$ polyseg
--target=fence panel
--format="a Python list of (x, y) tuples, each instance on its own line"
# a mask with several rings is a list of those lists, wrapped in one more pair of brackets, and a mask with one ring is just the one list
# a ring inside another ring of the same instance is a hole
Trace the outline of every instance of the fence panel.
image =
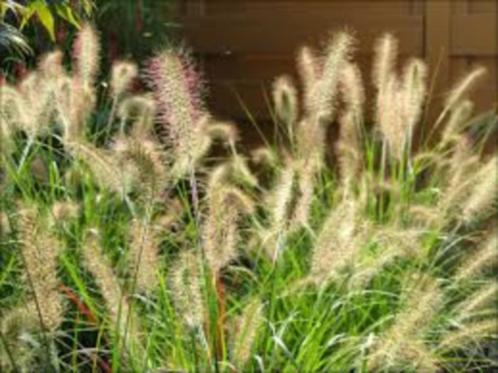
[(201, 60), (210, 88), (210, 104), (218, 115), (239, 119), (247, 119), (248, 113), (257, 120), (267, 120), (271, 117), (268, 104), (271, 82), (275, 76), (284, 73), (295, 75), (294, 56), (299, 46), (306, 44), (318, 47), (331, 30), (349, 29), (354, 31), (359, 41), (357, 56), (365, 76), (369, 79), (372, 45), (375, 38), (385, 31), (393, 32), (400, 39), (400, 52), (403, 57), (413, 55), (425, 58), (431, 65), (435, 83), (432, 98), (435, 107), (449, 88), (450, 83), (476, 65), (485, 65), (489, 70), (486, 80), (475, 93), (478, 109), (489, 108), (498, 101), (498, 29), (497, 22), (498, 6), (496, 0), (393, 0), (389, 1), (339, 0), (288, 1), (280, 0), (185, 0), (181, 9), (181, 20), (184, 26), (183, 35)]

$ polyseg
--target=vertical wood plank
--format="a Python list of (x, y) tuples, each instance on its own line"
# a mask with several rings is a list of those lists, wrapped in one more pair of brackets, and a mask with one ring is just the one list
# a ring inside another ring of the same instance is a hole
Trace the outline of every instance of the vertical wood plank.
[(468, 14), (469, 12), (469, 1), (467, 0), (453, 0), (452, 3), (452, 14)]
[(414, 15), (423, 14), (424, 10), (424, 1), (422, 0), (412, 0), (411, 7), (411, 14), (416, 14)]
[(185, 2), (186, 14), (190, 16), (201, 16), (205, 15), (205, 11), (206, 5), (204, 0), (184, 0)]
[(425, 56), (431, 68), (431, 78), (432, 86), (430, 94), (429, 122), (433, 117), (434, 109), (439, 100), (447, 88), (449, 82), (450, 54), (451, 37), (450, 32), (451, 8), (451, 1), (447, 0), (437, 0), (439, 1), (426, 0), (425, 15)]

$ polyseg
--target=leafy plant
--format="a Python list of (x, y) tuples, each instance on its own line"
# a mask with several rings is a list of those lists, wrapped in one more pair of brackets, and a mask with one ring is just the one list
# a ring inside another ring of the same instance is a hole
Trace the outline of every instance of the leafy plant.
[[(483, 370), (497, 365), (485, 348), (496, 339), (496, 280), (490, 276), (497, 263), (496, 249), (496, 156), (483, 152), (489, 128), (497, 124), (496, 111), (476, 127), (468, 91), (485, 72), (479, 67), (452, 88), (434, 125), (423, 123), (427, 96), (427, 67), (420, 59), (409, 60), (401, 72), (396, 71), (396, 40), (387, 34), (376, 42), (373, 78), (376, 94), (373, 127), (365, 124), (366, 101), (361, 72), (352, 59), (353, 36), (342, 31), (331, 38), (322, 53), (304, 46), (297, 56), (303, 94), (288, 76), (276, 79), (273, 94), (275, 117), (285, 141), (243, 154), (235, 125), (214, 119), (203, 102), (202, 79), (188, 53), (168, 48), (154, 56), (143, 74), (152, 92), (129, 93), (139, 74), (137, 66), (125, 60), (113, 64), (107, 91), (97, 82), (101, 48), (95, 30), (85, 24), (75, 43), (71, 73), (64, 69), (58, 50), (44, 57), (37, 68), (16, 85), (0, 86), (1, 195), (0, 286), (2, 310), (0, 364), (1, 370), (204, 371), (454, 371)], [(331, 150), (325, 133), (339, 121), (339, 138)], [(102, 114), (96, 108), (97, 96), (107, 94), (110, 108)], [(209, 150), (217, 142), (225, 147), (224, 157), (213, 157)], [(326, 160), (333, 149), (336, 162)]]
[(81, 0), (77, 3), (69, 0), (48, 1), (44, 0), (36, 0), (22, 1), (12, 0), (8, 1), (4, 0), (0, 3), (0, 46), (19, 55), (33, 53), (28, 42), (22, 33), (28, 24), (34, 23), (33, 20), (37, 20), (49, 37), (53, 43), (56, 39), (56, 20), (60, 19), (78, 28), (81, 22), (83, 16), (91, 15), (94, 5), (92, 0)]

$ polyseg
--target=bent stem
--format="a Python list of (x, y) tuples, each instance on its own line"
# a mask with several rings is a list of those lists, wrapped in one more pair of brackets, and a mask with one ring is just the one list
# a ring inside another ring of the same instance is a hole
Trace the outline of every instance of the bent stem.
[(23, 152), (19, 161), (17, 169), (18, 172), (22, 169), (27, 159), (35, 141), (34, 137), (33, 136), (29, 136), (26, 145), (23, 150)]

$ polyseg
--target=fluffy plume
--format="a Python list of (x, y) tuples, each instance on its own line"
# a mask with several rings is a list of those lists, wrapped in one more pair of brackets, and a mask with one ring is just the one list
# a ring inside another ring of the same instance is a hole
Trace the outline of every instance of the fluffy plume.
[(438, 202), (440, 214), (443, 220), (451, 218), (462, 211), (460, 209), (462, 204), (468, 197), (472, 190), (475, 179), (476, 171), (481, 168), (478, 156), (473, 154), (469, 142), (465, 137), (461, 137), (457, 143), (448, 164), (442, 164), (441, 171), (447, 175), (443, 181), (443, 193), (442, 198)]
[(295, 196), (297, 187), (297, 172), (293, 163), (289, 162), (287, 166), (282, 170), (277, 182), (269, 198), (269, 201), (272, 224), (274, 231), (279, 234), (288, 227), (288, 225), (292, 218), (293, 213), (295, 209), (296, 200)]
[(117, 162), (122, 158), (117, 150), (119, 145), (113, 147), (117, 153), (113, 154), (106, 149), (97, 148), (89, 144), (77, 143), (72, 143), (73, 150), (85, 163), (91, 171), (95, 179), (99, 185), (123, 196), (131, 191), (135, 182), (138, 177), (138, 170), (135, 165), (130, 163), (126, 164), (126, 169), (122, 169)]
[(61, 243), (47, 230), (43, 219), (34, 208), (24, 207), (19, 212), (19, 237), (21, 245), (21, 252), (28, 280), (33, 296), (33, 301), (28, 304), (29, 311), (38, 317), (43, 329), (51, 331), (55, 330), (62, 321), (63, 315), (63, 305), (58, 291), (57, 264)]
[(299, 72), (304, 89), (304, 101), (307, 114), (310, 114), (312, 109), (312, 88), (316, 85), (318, 77), (320, 73), (321, 67), (318, 58), (313, 50), (308, 47), (302, 47), (299, 52), (297, 58), (297, 63)]
[(396, 70), (396, 62), (398, 46), (397, 40), (390, 34), (386, 34), (378, 39), (375, 45), (374, 50), (375, 55), (372, 76), (374, 85), (377, 89), (380, 96), (386, 91), (387, 85)]
[(157, 143), (152, 140), (144, 139), (137, 141), (132, 138), (127, 138), (127, 143), (125, 149), (121, 152), (121, 156), (118, 163), (122, 171), (122, 175), (127, 179), (127, 170), (130, 170), (130, 181), (134, 190), (140, 191), (140, 195), (143, 200), (148, 202), (160, 197), (160, 195), (167, 184), (170, 176), (166, 167), (166, 162), (160, 147)]
[(83, 261), (86, 268), (91, 274), (99, 288), (102, 296), (107, 306), (110, 320), (118, 333), (124, 334), (126, 329), (126, 323), (129, 312), (129, 307), (125, 297), (123, 295), (118, 279), (113, 270), (111, 264), (102, 252), (98, 240), (98, 232), (95, 230), (89, 230), (86, 234), (85, 240), (82, 249)]
[(100, 46), (97, 34), (93, 27), (88, 24), (84, 24), (81, 28), (77, 36), (73, 51), (74, 65), (74, 69), (77, 77), (78, 77), (85, 88), (93, 88), (99, 71), (100, 57)]
[(133, 81), (138, 75), (138, 70), (136, 65), (132, 63), (126, 62), (118, 62), (112, 65), (111, 79), (110, 83), (111, 91), (114, 97), (119, 97), (128, 90)]
[(437, 348), (444, 351), (460, 349), (470, 344), (474, 344), (483, 339), (494, 337), (498, 336), (498, 325), (495, 319), (479, 321), (477, 321), (465, 324), (458, 329), (447, 333), (442, 339)]
[(356, 257), (352, 265), (352, 270), (351, 277), (348, 281), (348, 286), (357, 288), (367, 286), (371, 279), (373, 278), (385, 268), (400, 258), (415, 258), (420, 257), (422, 247), (420, 241), (421, 232), (417, 230), (392, 226), (370, 228), (368, 224), (366, 227), (371, 229), (364, 233), (362, 233), (366, 244), (367, 234), (370, 241), (368, 246), (369, 250)]
[(0, 86), (0, 115), (2, 118), (0, 126), (0, 134), (5, 140), (9, 140), (13, 133), (17, 130), (23, 131), (28, 136), (29, 141), (33, 141), (39, 135), (47, 133), (50, 127), (50, 122), (54, 113), (54, 93), (57, 88), (54, 79), (49, 79), (39, 72), (30, 72), (16, 88), (9, 85), (4, 85)]
[(401, 159), (405, 148), (410, 149), (414, 127), (420, 121), (424, 105), (426, 90), (427, 69), (424, 63), (417, 59), (411, 60), (405, 67), (400, 80), (396, 74), (397, 41), (392, 35), (386, 34), (377, 41), (375, 48), (375, 56), (373, 72), (373, 79), (377, 92), (376, 115), (377, 126), (395, 158)]
[(349, 33), (343, 32), (338, 32), (331, 40), (327, 46), (323, 62), (323, 69), (320, 77), (315, 84), (312, 90), (311, 99), (312, 110), (310, 114), (314, 115), (319, 122), (326, 122), (331, 120), (334, 110), (334, 99), (337, 93), (340, 76), (340, 72), (345, 66), (349, 59), (354, 41), (353, 37)]
[(240, 190), (236, 188), (217, 183), (211, 183), (208, 192), (208, 205), (209, 209), (207, 218), (204, 225), (204, 247), (205, 257), (212, 271), (216, 274), (232, 260), (237, 256), (238, 230), (239, 219), (241, 214), (248, 214), (254, 211), (254, 205), (250, 198)]
[(297, 178), (296, 203), (290, 223), (290, 229), (301, 227), (309, 227), (309, 222), (310, 212), (313, 200), (314, 184), (315, 186), (317, 170), (312, 166), (300, 163), (297, 166)]
[(11, 149), (13, 144), (13, 136), (16, 129), (22, 128), (25, 120), (24, 116), (25, 114), (23, 110), (23, 99), (19, 92), (12, 86), (5, 84), (0, 86), (0, 139), (2, 147), (2, 150), (7, 149)]
[(342, 95), (347, 106), (347, 111), (350, 112), (353, 117), (355, 126), (361, 125), (363, 121), (363, 107), (365, 100), (365, 94), (362, 79), (361, 72), (357, 64), (351, 63), (347, 63), (342, 71), (340, 79)]
[(222, 140), (228, 143), (232, 147), (234, 147), (236, 142), (239, 140), (239, 135), (238, 130), (235, 124), (227, 122), (217, 121), (211, 121), (206, 127), (206, 133), (211, 139), (216, 140)]
[(298, 118), (298, 100), (297, 91), (290, 77), (286, 76), (281, 76), (274, 81), (273, 88), (273, 98), (275, 106), (275, 111), (278, 119), (282, 121), (287, 127), (287, 129), (291, 138), (293, 137), (292, 130)]
[(51, 52), (42, 57), (38, 65), (39, 70), (44, 78), (49, 79), (56, 79), (60, 77), (65, 75), (65, 70), (63, 66), (63, 53), (59, 50)]
[(465, 76), (453, 87), (448, 96), (445, 104), (445, 108), (442, 115), (449, 110), (451, 110), (460, 100), (471, 88), (478, 80), (486, 74), (486, 69), (482, 67), (477, 67), (472, 71)]
[(118, 111), (118, 115), (124, 123), (129, 120), (132, 121), (132, 126), (130, 134), (131, 139), (138, 140), (150, 137), (152, 133), (154, 121), (155, 109), (155, 102), (151, 97), (144, 95), (140, 96), (134, 96), (124, 99), (119, 106)]
[(129, 259), (131, 272), (133, 277), (136, 282), (137, 290), (149, 293), (155, 288), (158, 282), (159, 264), (159, 247), (152, 225), (137, 219), (132, 220), (129, 250)]
[(149, 81), (154, 91), (156, 99), (159, 119), (168, 136), (168, 143), (173, 149), (176, 157), (184, 159), (187, 168), (193, 166), (194, 154), (202, 141), (202, 122), (205, 116), (204, 106), (201, 96), (202, 87), (200, 78), (193, 66), (187, 54), (169, 50), (161, 53), (154, 58), (150, 64), (148, 71)]
[(263, 306), (259, 299), (253, 299), (244, 309), (237, 321), (235, 333), (233, 337), (232, 353), (232, 357), (234, 364), (241, 369), (247, 363), (250, 358), (251, 350), (254, 344), (258, 332), (263, 322)]
[(382, 94), (379, 93), (378, 98), (377, 111), (378, 127), (392, 155), (399, 160), (403, 155), (408, 137), (408, 133), (403, 122), (404, 118), (403, 93), (400, 83), (394, 75), (391, 75), (388, 81), (383, 88)]
[(204, 302), (202, 294), (202, 284), (201, 264), (197, 255), (189, 251), (183, 251), (180, 255), (171, 272), (169, 277), (173, 300), (179, 314), (183, 319), (186, 325), (191, 328), (198, 328), (202, 326), (204, 319)]
[(268, 147), (260, 147), (255, 149), (251, 153), (251, 158), (252, 162), (258, 165), (263, 165), (271, 168), (275, 168), (278, 164), (279, 161), (278, 156), (275, 151)]
[(472, 190), (469, 197), (463, 202), (461, 219), (467, 223), (477, 220), (481, 217), (486, 216), (491, 211), (493, 211), (493, 207), (496, 202), (496, 198), (498, 194), (498, 156), (494, 156), (485, 163), (477, 172), (472, 181), (473, 185)]
[(80, 207), (76, 202), (72, 201), (57, 201), (52, 207), (52, 214), (53, 218), (57, 221), (63, 222), (75, 218), (79, 215)]
[(362, 166), (362, 151), (359, 132), (352, 111), (349, 111), (340, 118), (340, 132), (337, 144), (337, 153), (340, 170), (341, 180), (345, 186), (349, 186), (358, 174)]
[(85, 142), (86, 122), (94, 107), (96, 99), (93, 90), (86, 87), (77, 79), (64, 78), (57, 80), (56, 101), (56, 109), (58, 116), (64, 127), (64, 143), (69, 151), (75, 151), (74, 144)]
[(458, 267), (455, 277), (456, 281), (460, 281), (472, 279), (480, 274), (484, 269), (489, 268), (498, 263), (498, 233), (496, 230), (491, 232), (485, 241), (480, 246), (476, 252), (469, 255)]
[(11, 355), (15, 357), (15, 363), (18, 367), (22, 367), (24, 373), (25, 372), (36, 370), (35, 358), (40, 358), (42, 354), (46, 354), (46, 349), (42, 348), (37, 350), (30, 344), (34, 339), (34, 335), (39, 326), (39, 320), (35, 312), (31, 312), (35, 309), (34, 304), (30, 304), (17, 307), (9, 310), (2, 314), (0, 325), (0, 331), (3, 343), (0, 346), (0, 371), (5, 372), (15, 371), (13, 366), (10, 365), (7, 349), (9, 350)]
[(6, 235), (10, 234), (12, 231), (12, 229), (9, 216), (4, 212), (0, 212), (0, 237), (4, 237)]
[(341, 271), (354, 264), (355, 259), (364, 246), (368, 242), (369, 230), (366, 222), (362, 221), (359, 212), (357, 203), (352, 200), (345, 200), (333, 210), (330, 213), (325, 221), (314, 246), (312, 255), (310, 276), (311, 280), (317, 284), (322, 284), (332, 279), (337, 278)]
[(418, 59), (412, 59), (405, 67), (403, 73), (401, 87), (402, 91), (403, 119), (403, 127), (407, 129), (404, 130), (408, 139), (409, 145), (411, 145), (412, 136), (416, 124), (420, 121), (424, 106), (426, 91), (427, 68), (424, 62)]
[[(14, 138), (15, 130), (17, 126), (18, 116), (18, 112), (15, 106), (15, 101), (7, 105), (5, 102), (10, 100), (5, 98), (6, 94), (6, 85), (2, 86), (0, 84), (0, 150), (0, 154), (8, 154), (12, 152), (14, 148), (15, 144)], [(15, 92), (14, 90), (11, 91)]]
[(467, 299), (458, 306), (457, 311), (457, 320), (460, 321), (465, 320), (474, 316), (484, 309), (487, 306), (491, 306), (488, 308), (492, 309), (495, 302), (497, 298), (498, 292), (498, 284), (496, 281), (492, 281), (491, 283), (482, 287), (474, 293), (471, 297)]
[(460, 133), (463, 128), (464, 124), (470, 119), (474, 105), (470, 100), (464, 100), (455, 106), (452, 110), (448, 121), (443, 131), (441, 138), (442, 147), (452, 142), (458, 141), (460, 138)]
[(395, 321), (376, 343), (368, 358), (368, 370), (374, 370), (388, 368), (406, 368), (410, 366), (421, 371), (437, 371), (436, 360), (424, 342), (423, 335), (430, 321), (436, 314), (441, 304), (441, 292), (434, 280), (423, 275), (415, 275), (404, 292), (404, 306), (396, 316)]
[(306, 118), (299, 122), (296, 129), (296, 150), (294, 156), (297, 160), (307, 167), (309, 167), (315, 172), (319, 171), (324, 166), (324, 158), (326, 150), (326, 142), (327, 134), (326, 127), (321, 125)]

